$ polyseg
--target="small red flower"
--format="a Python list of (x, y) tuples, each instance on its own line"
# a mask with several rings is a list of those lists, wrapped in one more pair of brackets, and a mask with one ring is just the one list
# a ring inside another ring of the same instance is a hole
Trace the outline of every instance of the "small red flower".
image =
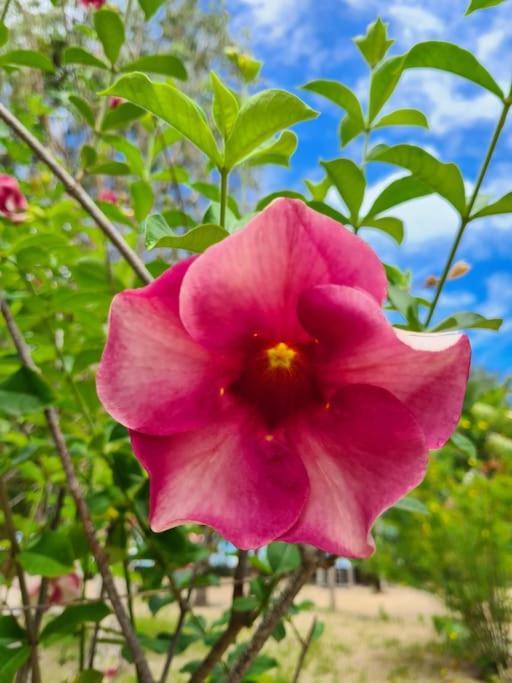
[(105, 4), (106, 0), (80, 0), (80, 3), (85, 7), (94, 7), (95, 9), (99, 9)]
[(17, 180), (11, 176), (5, 175), (0, 175), (0, 215), (15, 223), (23, 222), (26, 217), (25, 211), (28, 205), (26, 199), (21, 191)]
[(98, 200), (104, 202), (112, 204), (117, 204), (119, 200), (118, 196), (113, 190), (107, 189), (102, 189), (98, 196)]
[(134, 451), (151, 478), (150, 522), (157, 533), (189, 521), (210, 525), (240, 548), (255, 548), (277, 539), (310, 544), (337, 555), (367, 557), (374, 549), (370, 529), (378, 516), (424, 479), (428, 450), (443, 445), (458, 424), (469, 370), (470, 349), (467, 337), (461, 333), (421, 334), (393, 328), (381, 308), (387, 293), (386, 271), (373, 251), (362, 239), (297, 200), (277, 199), (245, 227), (197, 257), (179, 263), (148, 286), (118, 294), (112, 304), (107, 342), (96, 381), (101, 402), (114, 418), (129, 428)]
[(122, 98), (117, 96), (114, 96), (109, 99), (109, 107), (110, 109), (114, 109), (121, 105), (121, 104), (125, 102), (126, 101)]

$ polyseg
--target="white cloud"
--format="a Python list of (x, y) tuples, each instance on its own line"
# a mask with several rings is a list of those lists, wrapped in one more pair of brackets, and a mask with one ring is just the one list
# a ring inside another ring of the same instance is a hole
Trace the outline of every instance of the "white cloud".
[(486, 299), (480, 307), (481, 313), (487, 317), (502, 317), (512, 312), (512, 273), (508, 272), (496, 272), (489, 276), (486, 283)]
[(393, 22), (393, 29), (399, 31), (399, 38), (401, 42), (410, 43), (434, 37), (444, 32), (445, 25), (440, 17), (425, 9), (417, 5), (413, 5), (402, 3), (393, 4), (391, 2), (386, 12)]

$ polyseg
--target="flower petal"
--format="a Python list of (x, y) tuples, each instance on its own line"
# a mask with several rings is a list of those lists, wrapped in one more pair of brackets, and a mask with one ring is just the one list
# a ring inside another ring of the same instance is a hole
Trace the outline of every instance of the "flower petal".
[(403, 404), (386, 390), (366, 385), (354, 385), (341, 388), (333, 398), (328, 409), (321, 409), (291, 421), (287, 430), (287, 437), (291, 447), (299, 452), (307, 469), (310, 485), (310, 497), (297, 524), (281, 536), (284, 541), (309, 543), (331, 553), (351, 557), (368, 557), (374, 549), (370, 529), (377, 516), (393, 504), (421, 481), (425, 473), (427, 449), (421, 429)]
[(150, 518), (152, 529), (159, 532), (187, 522), (196, 522), (211, 526), (237, 546), (244, 549), (259, 547), (277, 538), (296, 521), (306, 502), (309, 489), (306, 471), (299, 457), (276, 440), (267, 440), (262, 424), (249, 410), (237, 405), (230, 405), (223, 418), (201, 429), (168, 437), (152, 437), (132, 432), (131, 437), (135, 453), (149, 473), (151, 485)]
[(180, 295), (180, 314), (185, 326), (194, 338), (208, 347), (221, 348), (235, 348), (252, 334), (259, 334), (262, 338), (280, 340), (299, 340), (305, 336), (297, 318), (297, 302), (302, 291), (314, 285), (332, 283), (362, 287), (380, 303), (386, 295), (386, 281), (384, 269), (374, 252), (367, 244), (331, 219), (310, 209), (299, 200), (277, 199), (243, 229), (207, 250), (192, 266), (186, 275)]
[(108, 337), (97, 375), (98, 396), (106, 409), (115, 419), (129, 428), (156, 435), (164, 435), (192, 428), (209, 420), (218, 408), (220, 388), (232, 377), (232, 367), (228, 361), (218, 354), (213, 355), (192, 339), (181, 323), (178, 312), (178, 297), (182, 279), (192, 260), (175, 265), (147, 287), (122, 292), (114, 298), (110, 312)]
[(361, 383), (382, 387), (391, 392), (407, 406), (423, 429), (429, 448), (440, 448), (453, 432), (460, 417), (470, 364), (470, 347), (468, 337), (459, 333), (415, 333), (394, 329), (373, 299), (364, 292), (353, 288), (328, 285), (313, 288), (304, 294), (299, 305), (299, 315), (306, 330), (320, 341), (316, 348), (316, 362), (320, 379), (333, 391), (344, 384)]

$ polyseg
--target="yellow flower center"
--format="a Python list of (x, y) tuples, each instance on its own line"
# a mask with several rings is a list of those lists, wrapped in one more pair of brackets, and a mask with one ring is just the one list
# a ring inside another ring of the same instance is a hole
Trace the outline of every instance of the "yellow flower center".
[(283, 342), (280, 342), (272, 347), (267, 349), (266, 352), (270, 368), (274, 369), (279, 368), (290, 369), (298, 352)]

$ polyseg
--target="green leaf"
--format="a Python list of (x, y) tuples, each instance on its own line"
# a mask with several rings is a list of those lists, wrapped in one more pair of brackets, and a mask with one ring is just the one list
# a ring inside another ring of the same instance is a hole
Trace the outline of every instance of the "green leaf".
[(247, 157), (243, 164), (250, 166), (258, 166), (268, 164), (279, 165), (289, 167), (290, 158), (296, 150), (298, 143), (298, 137), (293, 131), (284, 131), (274, 142), (257, 150)]
[(88, 170), (89, 173), (95, 175), (105, 175), (120, 176), (129, 175), (131, 171), (130, 167), (126, 163), (117, 161), (107, 161), (95, 165)]
[(274, 574), (278, 575), (287, 573), (292, 571), (299, 567), (301, 562), (300, 553), (296, 545), (277, 541), (268, 545), (267, 550), (267, 560)]
[(176, 248), (183, 249), (194, 252), (201, 252), (210, 246), (220, 241), (230, 234), (220, 226), (212, 224), (206, 224), (200, 225), (186, 232), (177, 232), (171, 228), (160, 214), (153, 214), (146, 220), (144, 225), (145, 245), (147, 249), (160, 248)]
[(145, 220), (152, 208), (154, 201), (154, 197), (151, 185), (144, 180), (139, 180), (130, 185), (130, 192), (132, 199), (136, 220), (139, 222)]
[(428, 508), (420, 501), (417, 499), (408, 496), (398, 501), (392, 508), (402, 510), (404, 511), (422, 514), (429, 514)]
[(203, 110), (186, 95), (174, 87), (166, 84), (155, 83), (143, 74), (131, 74), (120, 78), (112, 87), (100, 94), (105, 95), (113, 95), (122, 97), (150, 112), (172, 126), (210, 158), (215, 164), (220, 165), (222, 161), (215, 139), (209, 127)]
[(397, 179), (385, 188), (375, 200), (366, 217), (372, 217), (398, 205), (413, 199), (425, 196), (432, 193), (432, 189), (427, 185), (419, 180), (414, 176), (405, 176), (407, 177)]
[(477, 457), (477, 449), (475, 445), (472, 440), (465, 435), (458, 431), (456, 431), (451, 437), (449, 441), (456, 449), (465, 454), (468, 458), (473, 458)]
[(344, 215), (340, 212), (329, 205), (322, 201), (315, 200), (307, 202), (309, 207), (337, 221), (342, 225), (345, 226), (351, 222), (350, 218)]
[(383, 145), (379, 145), (370, 152), (368, 159), (393, 164), (408, 169), (421, 182), (427, 185), (454, 206), (459, 213), (463, 214), (465, 210), (465, 192), (463, 179), (458, 167), (452, 163), (443, 163), (421, 148), (413, 145), (403, 144), (390, 147)]
[(272, 633), (272, 637), (278, 642), (282, 641), (286, 636), (286, 629), (285, 625), (283, 621), (279, 621), (277, 625)]
[[(190, 187), (206, 198), (215, 203), (220, 204), (220, 191), (219, 186), (215, 184), (198, 181), (190, 184)], [(237, 201), (231, 196), (227, 196), (227, 206), (237, 220), (241, 216)]]
[(130, 217), (125, 214), (119, 207), (109, 202), (97, 201), (98, 205), (108, 218), (114, 222), (120, 223), (129, 227), (133, 227), (133, 222)]
[(31, 650), (28, 646), (21, 646), (23, 647), (13, 649), (0, 647), (0, 683), (12, 683), (13, 680), (16, 673), (29, 659)]
[(332, 185), (330, 178), (326, 175), (322, 180), (316, 183), (312, 181), (306, 180), (304, 182), (310, 193), (313, 200), (318, 201), (324, 201), (328, 191)]
[(222, 81), (215, 72), (211, 71), (210, 76), (213, 92), (213, 100), (212, 111), (214, 120), (217, 128), (225, 140), (230, 134), (237, 119), (240, 107), (237, 98), (233, 93)]
[(486, 206), (478, 211), (472, 218), (478, 218), (488, 216), (503, 214), (512, 213), (512, 191), (495, 202), (491, 204)]
[(469, 329), (488, 329), (496, 331), (500, 329), (503, 320), (499, 318), (488, 319), (478, 314), (470, 312), (462, 312), (453, 314), (436, 325), (432, 331), (436, 332), (452, 330)]
[(0, 66), (6, 65), (23, 67), (36, 68), (49, 73), (54, 72), (54, 66), (52, 62), (47, 56), (35, 51), (29, 50), (23, 50), (13, 50), (0, 56)]
[(116, 63), (125, 40), (125, 33), (123, 21), (118, 12), (104, 8), (94, 12), (93, 20), (96, 31), (103, 48), (105, 55), (113, 66)]
[(390, 126), (416, 126), (428, 128), (428, 121), (425, 115), (421, 111), (414, 109), (400, 109), (383, 116), (378, 122), (374, 124), (373, 128), (380, 128)]
[(9, 38), (9, 31), (6, 25), (2, 22), (0, 22), (0, 47), (1, 47), (6, 44)]
[(366, 227), (375, 228), (389, 235), (398, 244), (402, 244), (404, 237), (404, 226), (403, 221), (394, 217), (386, 216), (384, 217), (365, 218), (361, 223), (361, 227)]
[(87, 669), (78, 674), (72, 683), (102, 683), (104, 677), (103, 673), (97, 670)]
[(144, 14), (146, 22), (147, 21), (152, 18), (159, 8), (164, 4), (165, 0), (139, 0), (139, 4)]
[(251, 153), (275, 134), (299, 122), (317, 117), (318, 113), (310, 108), (296, 96), (283, 90), (272, 89), (263, 91), (249, 98), (243, 105), (229, 137), (226, 141), (225, 162), (225, 168), (230, 169), (247, 158)]
[(258, 599), (254, 596), (247, 596), (245, 597), (237, 597), (233, 602), (233, 611), (238, 612), (246, 612), (251, 611), (259, 607), (259, 603)]
[(225, 53), (228, 58), (235, 66), (238, 70), (244, 82), (249, 83), (257, 79), (262, 66), (262, 62), (239, 50), (235, 47), (230, 46), (225, 49)]
[(48, 622), (42, 631), (40, 639), (43, 644), (52, 636), (58, 635), (65, 636), (73, 632), (76, 627), (84, 623), (97, 623), (101, 621), (111, 613), (110, 608), (103, 602), (91, 602), (86, 604), (72, 605), (68, 606), (60, 615)]
[(413, 331), (418, 331), (422, 330), (418, 315), (418, 301), (407, 290), (389, 283), (388, 290), (388, 298), (394, 309), (400, 313)]
[(131, 171), (136, 175), (143, 177), (145, 174), (145, 162), (139, 147), (131, 142), (125, 137), (111, 135), (113, 136), (104, 137), (116, 150), (124, 155)]
[(480, 63), (472, 53), (454, 44), (440, 41), (428, 41), (414, 45), (405, 57), (404, 68), (408, 69), (415, 68), (433, 68), (458, 75), (477, 84), (503, 99), (503, 91), (491, 75)]
[(158, 54), (154, 55), (147, 55), (126, 64), (120, 68), (120, 72), (132, 72), (136, 71), (148, 73), (158, 74), (183, 80), (187, 80), (187, 72), (181, 59), (172, 54)]
[(273, 201), (278, 198), (285, 197), (290, 198), (299, 199), (305, 202), (306, 198), (300, 193), (295, 191), (287, 190), (283, 190), (281, 191), (277, 191), (265, 196), (261, 199), (260, 199), (256, 205), (256, 210), (261, 211)]
[(321, 79), (308, 82), (302, 88), (320, 95), (328, 99), (346, 111), (349, 116), (358, 122), (363, 122), (364, 128), (364, 115), (361, 106), (357, 97), (350, 88), (335, 80)]
[(370, 88), (369, 107), (369, 121), (372, 122), (375, 118), (394, 91), (402, 75), (405, 57), (403, 56), (397, 56), (388, 59), (372, 72)]
[(25, 367), (21, 367), (20, 369), (3, 381), (0, 385), (0, 413), (14, 417), (40, 410), (51, 404), (53, 397), (50, 389), (37, 372)]
[(369, 25), (365, 36), (359, 36), (354, 39), (355, 44), (356, 44), (369, 66), (373, 68), (382, 60), (386, 53), (394, 42), (394, 40), (388, 38), (387, 28), (388, 24), (384, 23), (380, 17), (376, 21)]
[(26, 640), (26, 632), (19, 624), (15, 617), (11, 615), (0, 615), (0, 645), (4, 645), (10, 643), (24, 641)]
[(126, 102), (108, 110), (102, 122), (101, 127), (103, 131), (109, 130), (113, 128), (119, 128), (128, 124), (141, 117), (145, 113), (144, 109), (129, 102)]
[(346, 205), (350, 213), (351, 221), (357, 224), (359, 216), (359, 212), (363, 201), (366, 185), (364, 174), (360, 168), (350, 159), (341, 158), (327, 162), (321, 162), (334, 186), (335, 186)]
[(506, 0), (471, 0), (471, 1), (466, 11), (466, 16), (478, 10), (485, 9), (497, 6), (503, 3)]
[(27, 549), (22, 551), (19, 556), (19, 561), (27, 573), (33, 575), (54, 578), (65, 575), (72, 572), (74, 559), (72, 546), (68, 537), (65, 533), (58, 531), (45, 531), (36, 542), (27, 547)]
[(95, 119), (94, 114), (91, 108), (87, 102), (82, 98), (78, 96), (74, 95), (70, 95), (69, 100), (82, 116), (88, 124), (93, 128), (95, 124)]
[(362, 133), (364, 132), (364, 122), (353, 118), (347, 114), (341, 121), (339, 134), (340, 138), (341, 146), (344, 147), (350, 142)]
[(82, 48), (80, 47), (71, 46), (65, 49), (63, 55), (63, 65), (76, 64), (91, 66), (102, 69), (107, 69), (109, 68), (107, 64)]

